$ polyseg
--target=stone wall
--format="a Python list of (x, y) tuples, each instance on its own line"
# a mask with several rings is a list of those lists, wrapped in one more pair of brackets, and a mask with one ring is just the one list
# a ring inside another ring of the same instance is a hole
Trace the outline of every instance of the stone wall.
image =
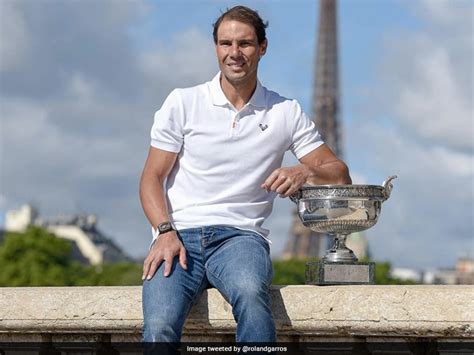
[[(312, 342), (340, 339), (344, 341), (367, 341), (379, 339), (459, 342), (463, 341), (474, 342), (474, 288), (470, 286), (440, 286), (428, 285), (406, 286), (273, 286), (272, 291), (273, 312), (276, 320), (279, 341)], [(113, 342), (128, 341), (140, 341), (142, 324), (141, 287), (27, 287), (21, 288), (0, 288), (0, 343), (19, 341), (109, 341)], [(186, 323), (183, 341), (234, 341), (235, 325), (230, 306), (214, 288), (205, 292), (198, 303), (193, 309)]]

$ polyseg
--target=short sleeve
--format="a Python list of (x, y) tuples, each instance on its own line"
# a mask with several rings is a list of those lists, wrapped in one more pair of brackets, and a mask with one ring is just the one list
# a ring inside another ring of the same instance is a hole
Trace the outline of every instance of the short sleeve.
[(290, 149), (298, 160), (323, 144), (322, 138), (317, 130), (313, 121), (308, 118), (302, 110), (298, 102), (294, 100), (293, 103), (293, 111), (292, 116), (293, 122), (293, 126)]
[(168, 96), (160, 109), (154, 114), (154, 123), (151, 130), (151, 146), (167, 151), (177, 153), (180, 151), (183, 143), (183, 129), (185, 117), (182, 102), (178, 90), (174, 89)]

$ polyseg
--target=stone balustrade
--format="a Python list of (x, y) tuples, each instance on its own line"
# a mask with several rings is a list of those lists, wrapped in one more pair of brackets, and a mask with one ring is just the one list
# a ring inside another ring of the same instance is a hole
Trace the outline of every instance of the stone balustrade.
[[(373, 286), (302, 286), (273, 286), (271, 292), (274, 317), (276, 321), (279, 341), (298, 342), (315, 342), (330, 339), (342, 339), (346, 341), (366, 341), (377, 339), (415, 339), (451, 342), (474, 343), (474, 286), (407, 285)], [(136, 342), (140, 340), (142, 324), (141, 286), (127, 287), (46, 287), (0, 288), (0, 342), (31, 341), (35, 342), (50, 341), (107, 341), (116, 342), (129, 341)], [(230, 306), (214, 288), (205, 292), (193, 309), (185, 325), (183, 340), (191, 342), (200, 341), (233, 341), (236, 327)]]

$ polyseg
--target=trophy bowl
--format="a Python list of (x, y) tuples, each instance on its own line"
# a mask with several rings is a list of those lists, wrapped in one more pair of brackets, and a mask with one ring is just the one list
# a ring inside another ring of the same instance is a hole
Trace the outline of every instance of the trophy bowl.
[(390, 182), (398, 176), (391, 176), (383, 182), (382, 186), (374, 185), (329, 185), (303, 186), (289, 198), (297, 204), (298, 213), (303, 225), (316, 232), (331, 234), (335, 239), (335, 244), (327, 253), (323, 260), (334, 262), (354, 262), (358, 260), (353, 252), (345, 246), (345, 239), (348, 234), (365, 230), (370, 228), (376, 224), (380, 214), (382, 203), (389, 198), (393, 186)]

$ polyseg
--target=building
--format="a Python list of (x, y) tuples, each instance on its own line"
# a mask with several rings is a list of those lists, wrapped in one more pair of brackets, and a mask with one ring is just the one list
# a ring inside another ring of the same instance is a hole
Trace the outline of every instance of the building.
[(465, 284), (474, 285), (474, 258), (462, 257), (457, 260), (456, 266), (457, 284)]
[(73, 257), (81, 262), (93, 265), (99, 265), (105, 262), (111, 262), (132, 261), (132, 258), (128, 256), (115, 244), (113, 240), (105, 236), (97, 227), (97, 218), (94, 214), (84, 215), (79, 215), (70, 217), (64, 216), (59, 216), (55, 218), (47, 219), (39, 217), (38, 211), (32, 205), (24, 205), (20, 209), (7, 211), (5, 221), (5, 232), (24, 232), (28, 226), (35, 226), (42, 227), (58, 237), (70, 240), (73, 244)]
[(434, 270), (428, 270), (423, 272), (423, 276), (422, 280), (424, 284), (433, 284), (456, 285), (474, 285), (474, 258), (462, 257), (457, 260), (455, 268), (446, 268)]

